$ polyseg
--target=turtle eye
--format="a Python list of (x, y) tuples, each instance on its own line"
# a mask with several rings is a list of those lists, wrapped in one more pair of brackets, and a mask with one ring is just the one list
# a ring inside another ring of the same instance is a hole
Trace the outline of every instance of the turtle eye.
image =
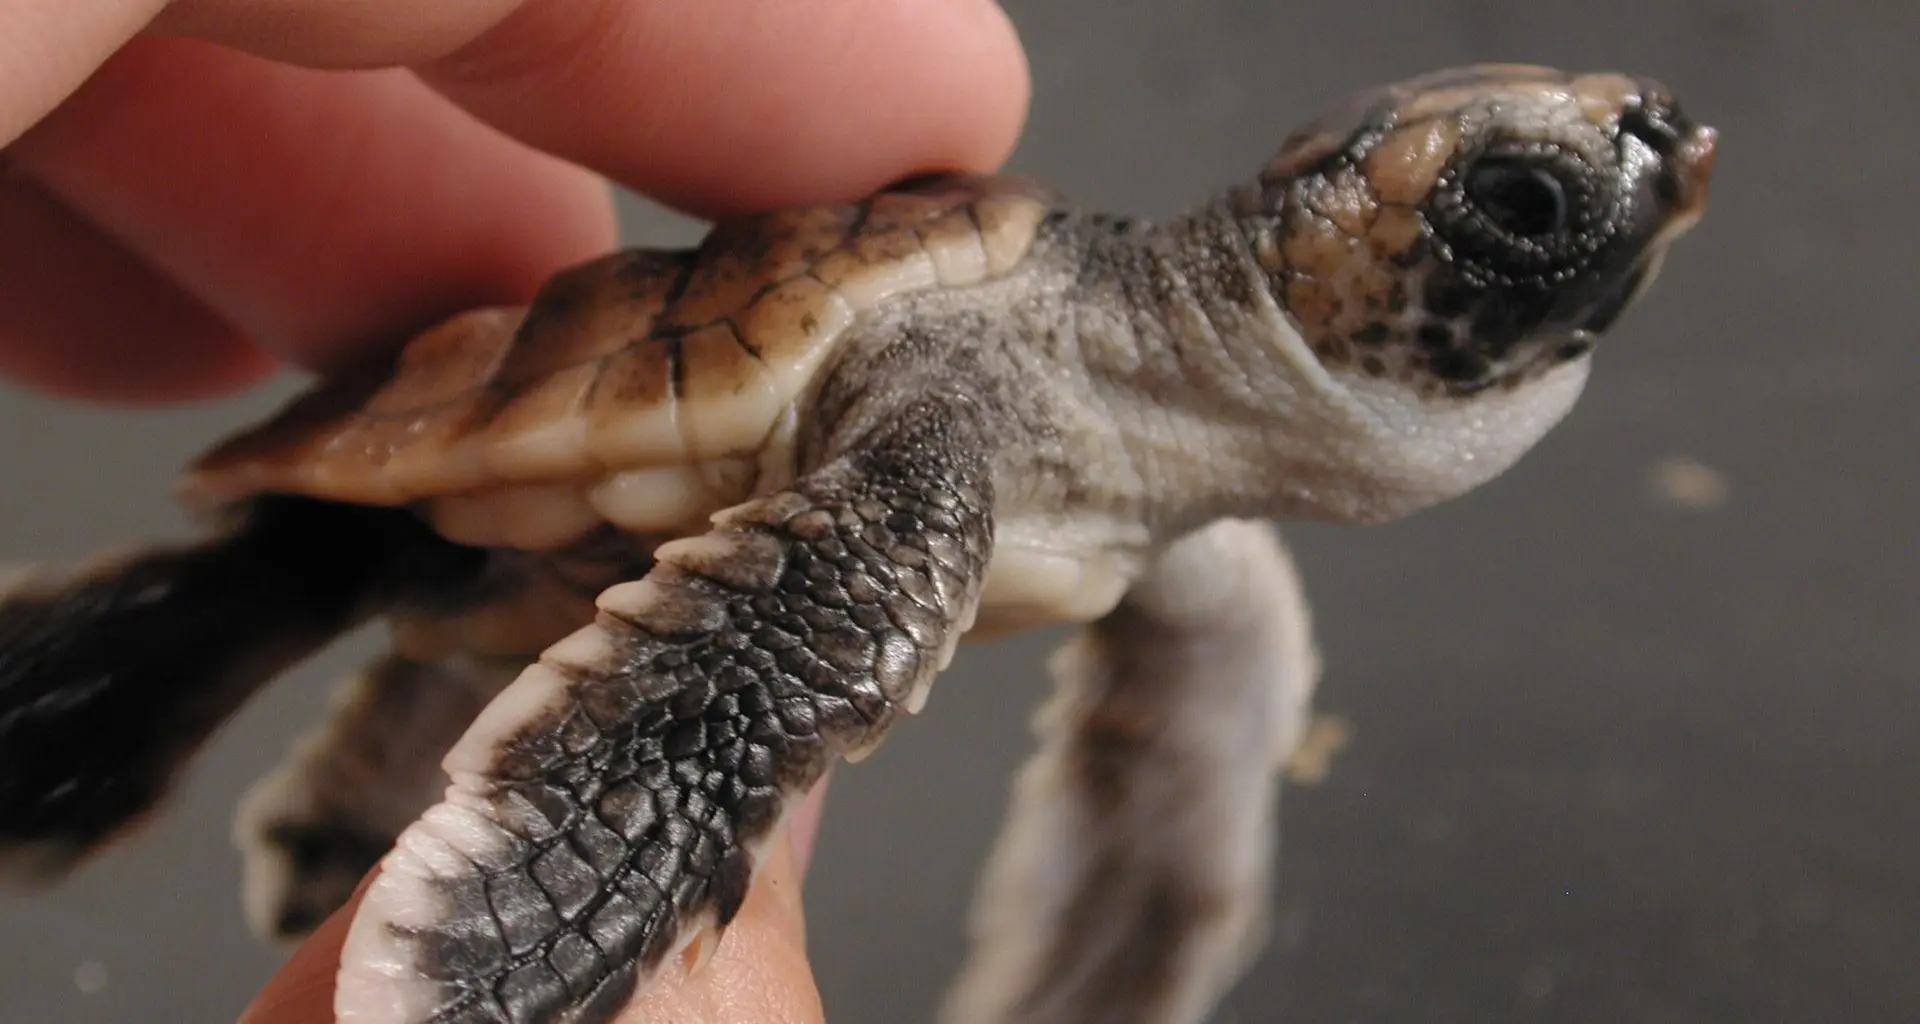
[(1558, 234), (1569, 226), (1569, 204), (1565, 186), (1552, 172), (1536, 163), (1506, 156), (1491, 156), (1478, 161), (1467, 173), (1464, 183), (1465, 195), (1493, 226), (1513, 236), (1534, 238)]

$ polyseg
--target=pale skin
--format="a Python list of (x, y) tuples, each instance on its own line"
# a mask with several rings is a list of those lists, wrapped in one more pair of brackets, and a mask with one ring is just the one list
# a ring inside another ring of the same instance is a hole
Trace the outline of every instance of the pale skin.
[[(83, 400), (156, 404), (235, 392), (286, 364), (322, 371), (474, 304), (524, 302), (552, 271), (618, 245), (608, 179), (698, 216), (856, 197), (914, 172), (995, 169), (1015, 144), (1029, 98), (1026, 65), (1010, 23), (990, 0), (850, 0), (770, 4), (747, 0), (115, 0), (0, 0), (0, 280), (0, 373), (26, 386)], [(670, 970), (640, 993), (620, 1021), (804, 1022), (823, 1018), (806, 956), (800, 885), (821, 808), (818, 791), (798, 813), (709, 964), (699, 971)], [(329, 1022), (339, 947), (357, 900), (329, 919), (268, 983), (241, 1018), (251, 1024)]]

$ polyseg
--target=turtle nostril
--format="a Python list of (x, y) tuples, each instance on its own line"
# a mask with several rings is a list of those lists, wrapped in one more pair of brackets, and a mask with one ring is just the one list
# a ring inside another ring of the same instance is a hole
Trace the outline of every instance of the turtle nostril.
[(1680, 140), (1680, 133), (1675, 124), (1676, 112), (1644, 105), (1635, 105), (1623, 111), (1620, 118), (1620, 128), (1623, 134), (1630, 135), (1643, 141), (1656, 153), (1662, 156), (1670, 155)]

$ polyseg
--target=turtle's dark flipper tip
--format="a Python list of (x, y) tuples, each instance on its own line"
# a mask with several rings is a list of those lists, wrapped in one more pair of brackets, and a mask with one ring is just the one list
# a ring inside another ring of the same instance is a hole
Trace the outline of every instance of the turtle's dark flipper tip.
[(457, 585), (482, 571), (486, 554), (435, 539), (405, 511), (270, 498), (249, 509), (232, 531), (194, 545), (147, 548), (87, 566), (70, 574), (28, 573), (0, 591), (0, 881), (33, 885), (56, 881), (94, 851), (137, 824), (164, 797), (179, 769), (221, 724), (273, 677), (412, 589)]

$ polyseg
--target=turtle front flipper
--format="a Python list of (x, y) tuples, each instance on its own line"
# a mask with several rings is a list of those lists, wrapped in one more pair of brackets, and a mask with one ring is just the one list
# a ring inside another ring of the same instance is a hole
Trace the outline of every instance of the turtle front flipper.
[(400, 833), (443, 795), (448, 781), (440, 761), (480, 712), (525, 665), (524, 659), (504, 661), (464, 654), (423, 661), (392, 651), (345, 680), (335, 692), (330, 719), (296, 743), (283, 762), (248, 791), (234, 819), (234, 840), (244, 860), (244, 906), (249, 926), (262, 938), (280, 942), (299, 941), (344, 904)]
[(1052, 662), (1061, 689), (1037, 722), (1043, 745), (1018, 779), (1012, 808), (978, 895), (972, 927), (973, 955), (944, 1007), (945, 1024), (1189, 1024), (1202, 1020), (1243, 970), (1264, 931), (1279, 765), (1302, 736), (1318, 666), (1303, 595), (1289, 556), (1266, 525), (1226, 519), (1174, 543), (1133, 587), (1118, 608), (1071, 639)]
[(30, 573), (0, 597), (0, 878), (51, 881), (144, 817), (166, 793), (181, 766), (229, 716), (268, 680), (392, 600), (460, 587), (484, 569), (485, 553), (441, 541), (408, 512), (274, 497), (254, 503), (225, 534), (191, 545), (149, 549), (94, 565), (65, 578)]
[(402, 835), (364, 898), (345, 944), (335, 1010), (346, 1024), (605, 1021), (667, 958), (733, 919), (782, 820), (836, 758), (872, 748), (902, 710), (913, 711), (975, 613), (992, 532), (990, 462), (977, 398), (947, 387), (879, 392), (909, 395), (788, 489), (719, 514), (712, 532), (660, 546), (652, 572), (602, 594), (598, 621), (550, 648), (490, 705), (445, 760), (453, 783), (445, 799)]

